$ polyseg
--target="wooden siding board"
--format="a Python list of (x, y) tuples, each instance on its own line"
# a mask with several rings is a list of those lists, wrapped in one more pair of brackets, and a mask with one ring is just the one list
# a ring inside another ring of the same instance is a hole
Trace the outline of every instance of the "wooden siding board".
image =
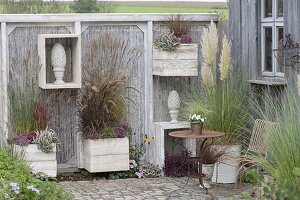
[[(300, 1), (298, 0), (291, 0), (284, 3), (284, 30), (285, 34), (291, 33), (294, 42), (300, 42)], [(287, 80), (289, 85), (292, 89), (296, 91), (298, 83), (297, 82), (297, 75), (300, 74), (300, 64), (295, 65), (297, 66), (291, 67), (286, 67), (285, 70), (285, 76)]]
[(241, 48), (242, 44), (241, 45), (242, 40), (241, 33), (242, 26), (241, 21), (241, 0), (230, 0), (229, 3), (229, 23), (230, 35), (230, 39), (232, 42), (232, 56), (234, 65), (239, 68), (243, 68), (241, 61), (241, 52), (242, 52)]
[(248, 66), (249, 70), (249, 74), (248, 78), (256, 78), (258, 73), (258, 60), (257, 56), (258, 46), (258, 37), (257, 32), (258, 27), (257, 22), (257, 17), (255, 17), (259, 14), (257, 11), (257, 1), (252, 1), (249, 1), (248, 7), (249, 9), (249, 13), (248, 11), (249, 17), (248, 16), (249, 24), (249, 30), (248, 34), (249, 46), (249, 58), (248, 62), (249, 62)]

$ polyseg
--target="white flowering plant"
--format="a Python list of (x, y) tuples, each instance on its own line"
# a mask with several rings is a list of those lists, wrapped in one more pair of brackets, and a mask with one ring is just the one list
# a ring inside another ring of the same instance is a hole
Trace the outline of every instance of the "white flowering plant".
[(190, 114), (189, 117), (189, 122), (192, 123), (204, 123), (206, 119), (207, 118), (203, 117), (200, 115), (192, 114), (194, 115)]

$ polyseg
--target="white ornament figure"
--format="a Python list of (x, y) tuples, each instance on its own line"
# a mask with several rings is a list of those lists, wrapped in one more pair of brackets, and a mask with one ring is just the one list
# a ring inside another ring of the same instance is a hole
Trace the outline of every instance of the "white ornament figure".
[(172, 123), (176, 123), (178, 122), (177, 117), (178, 119), (178, 110), (180, 106), (180, 100), (178, 92), (174, 90), (172, 90), (169, 95), (168, 98), (168, 108), (170, 109), (169, 114), (170, 112), (171, 122)]
[(51, 58), (53, 69), (54, 75), (56, 79), (57, 80), (53, 83), (57, 85), (62, 85), (66, 83), (63, 80), (66, 63), (66, 53), (62, 44), (61, 43), (57, 43), (53, 46), (51, 54)]

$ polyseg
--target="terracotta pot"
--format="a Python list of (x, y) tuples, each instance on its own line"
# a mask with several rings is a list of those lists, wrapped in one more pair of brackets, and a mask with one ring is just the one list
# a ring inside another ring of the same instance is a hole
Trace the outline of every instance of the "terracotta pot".
[(200, 123), (191, 123), (191, 130), (193, 134), (203, 135), (202, 134), (202, 124)]

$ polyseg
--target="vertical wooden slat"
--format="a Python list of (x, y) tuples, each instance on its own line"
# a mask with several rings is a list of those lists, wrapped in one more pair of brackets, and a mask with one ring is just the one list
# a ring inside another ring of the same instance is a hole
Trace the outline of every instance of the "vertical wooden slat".
[(2, 110), (2, 114), (1, 114), (3, 118), (1, 126), (2, 131), (1, 145), (4, 145), (8, 136), (8, 100), (7, 87), (8, 77), (7, 54), (7, 32), (6, 25), (8, 25), (4, 22), (2, 22), (1, 25), (1, 76), (2, 84), (1, 84), (3, 93), (1, 92), (3, 96), (2, 96), (1, 100)]
[(230, 35), (230, 39), (232, 42), (232, 55), (234, 67), (235, 66), (239, 68), (244, 68), (244, 66), (242, 66), (242, 60), (241, 56), (242, 48), (242, 27), (241, 4), (241, 0), (230, 0), (228, 6), (229, 4), (229, 23)]
[[(76, 138), (77, 136), (76, 142), (77, 158), (78, 168), (83, 168), (84, 163), (83, 152), (83, 134), (79, 127), (80, 125), (80, 117), (78, 113), (76, 113), (76, 118), (75, 116), (76, 124)], [(77, 34), (81, 35), (82, 31), (81, 27), (81, 23), (80, 21), (76, 21), (74, 24), (74, 33)], [(78, 102), (79, 100), (77, 96), (76, 100), (78, 104)]]
[(154, 122), (153, 101), (153, 86), (152, 65), (152, 59), (153, 39), (153, 24), (152, 20), (147, 22), (147, 27), (146, 32), (144, 32), (145, 36), (144, 40), (145, 44), (145, 91), (145, 131), (144, 135), (149, 135), (149, 133), (154, 131), (153, 122)]
[[(294, 41), (300, 43), (300, 1), (298, 0), (290, 0), (285, 2), (284, 3), (284, 34), (286, 34), (290, 33)], [(291, 67), (290, 66), (285, 68), (285, 74), (286, 80), (287, 80), (290, 87), (297, 92), (297, 84), (298, 86), (297, 74), (300, 74), (300, 66), (298, 63), (297, 66)]]
[(257, 53), (259, 48), (258, 47), (258, 28), (257, 19), (260, 12), (257, 12), (257, 1), (255, 0), (250, 0), (248, 3), (248, 17), (247, 19), (249, 24), (248, 27), (249, 27), (248, 34), (248, 42), (249, 46), (248, 55), (248, 62), (249, 74), (247, 77), (251, 79), (256, 79), (259, 71), (258, 66), (260, 66), (258, 60)]

